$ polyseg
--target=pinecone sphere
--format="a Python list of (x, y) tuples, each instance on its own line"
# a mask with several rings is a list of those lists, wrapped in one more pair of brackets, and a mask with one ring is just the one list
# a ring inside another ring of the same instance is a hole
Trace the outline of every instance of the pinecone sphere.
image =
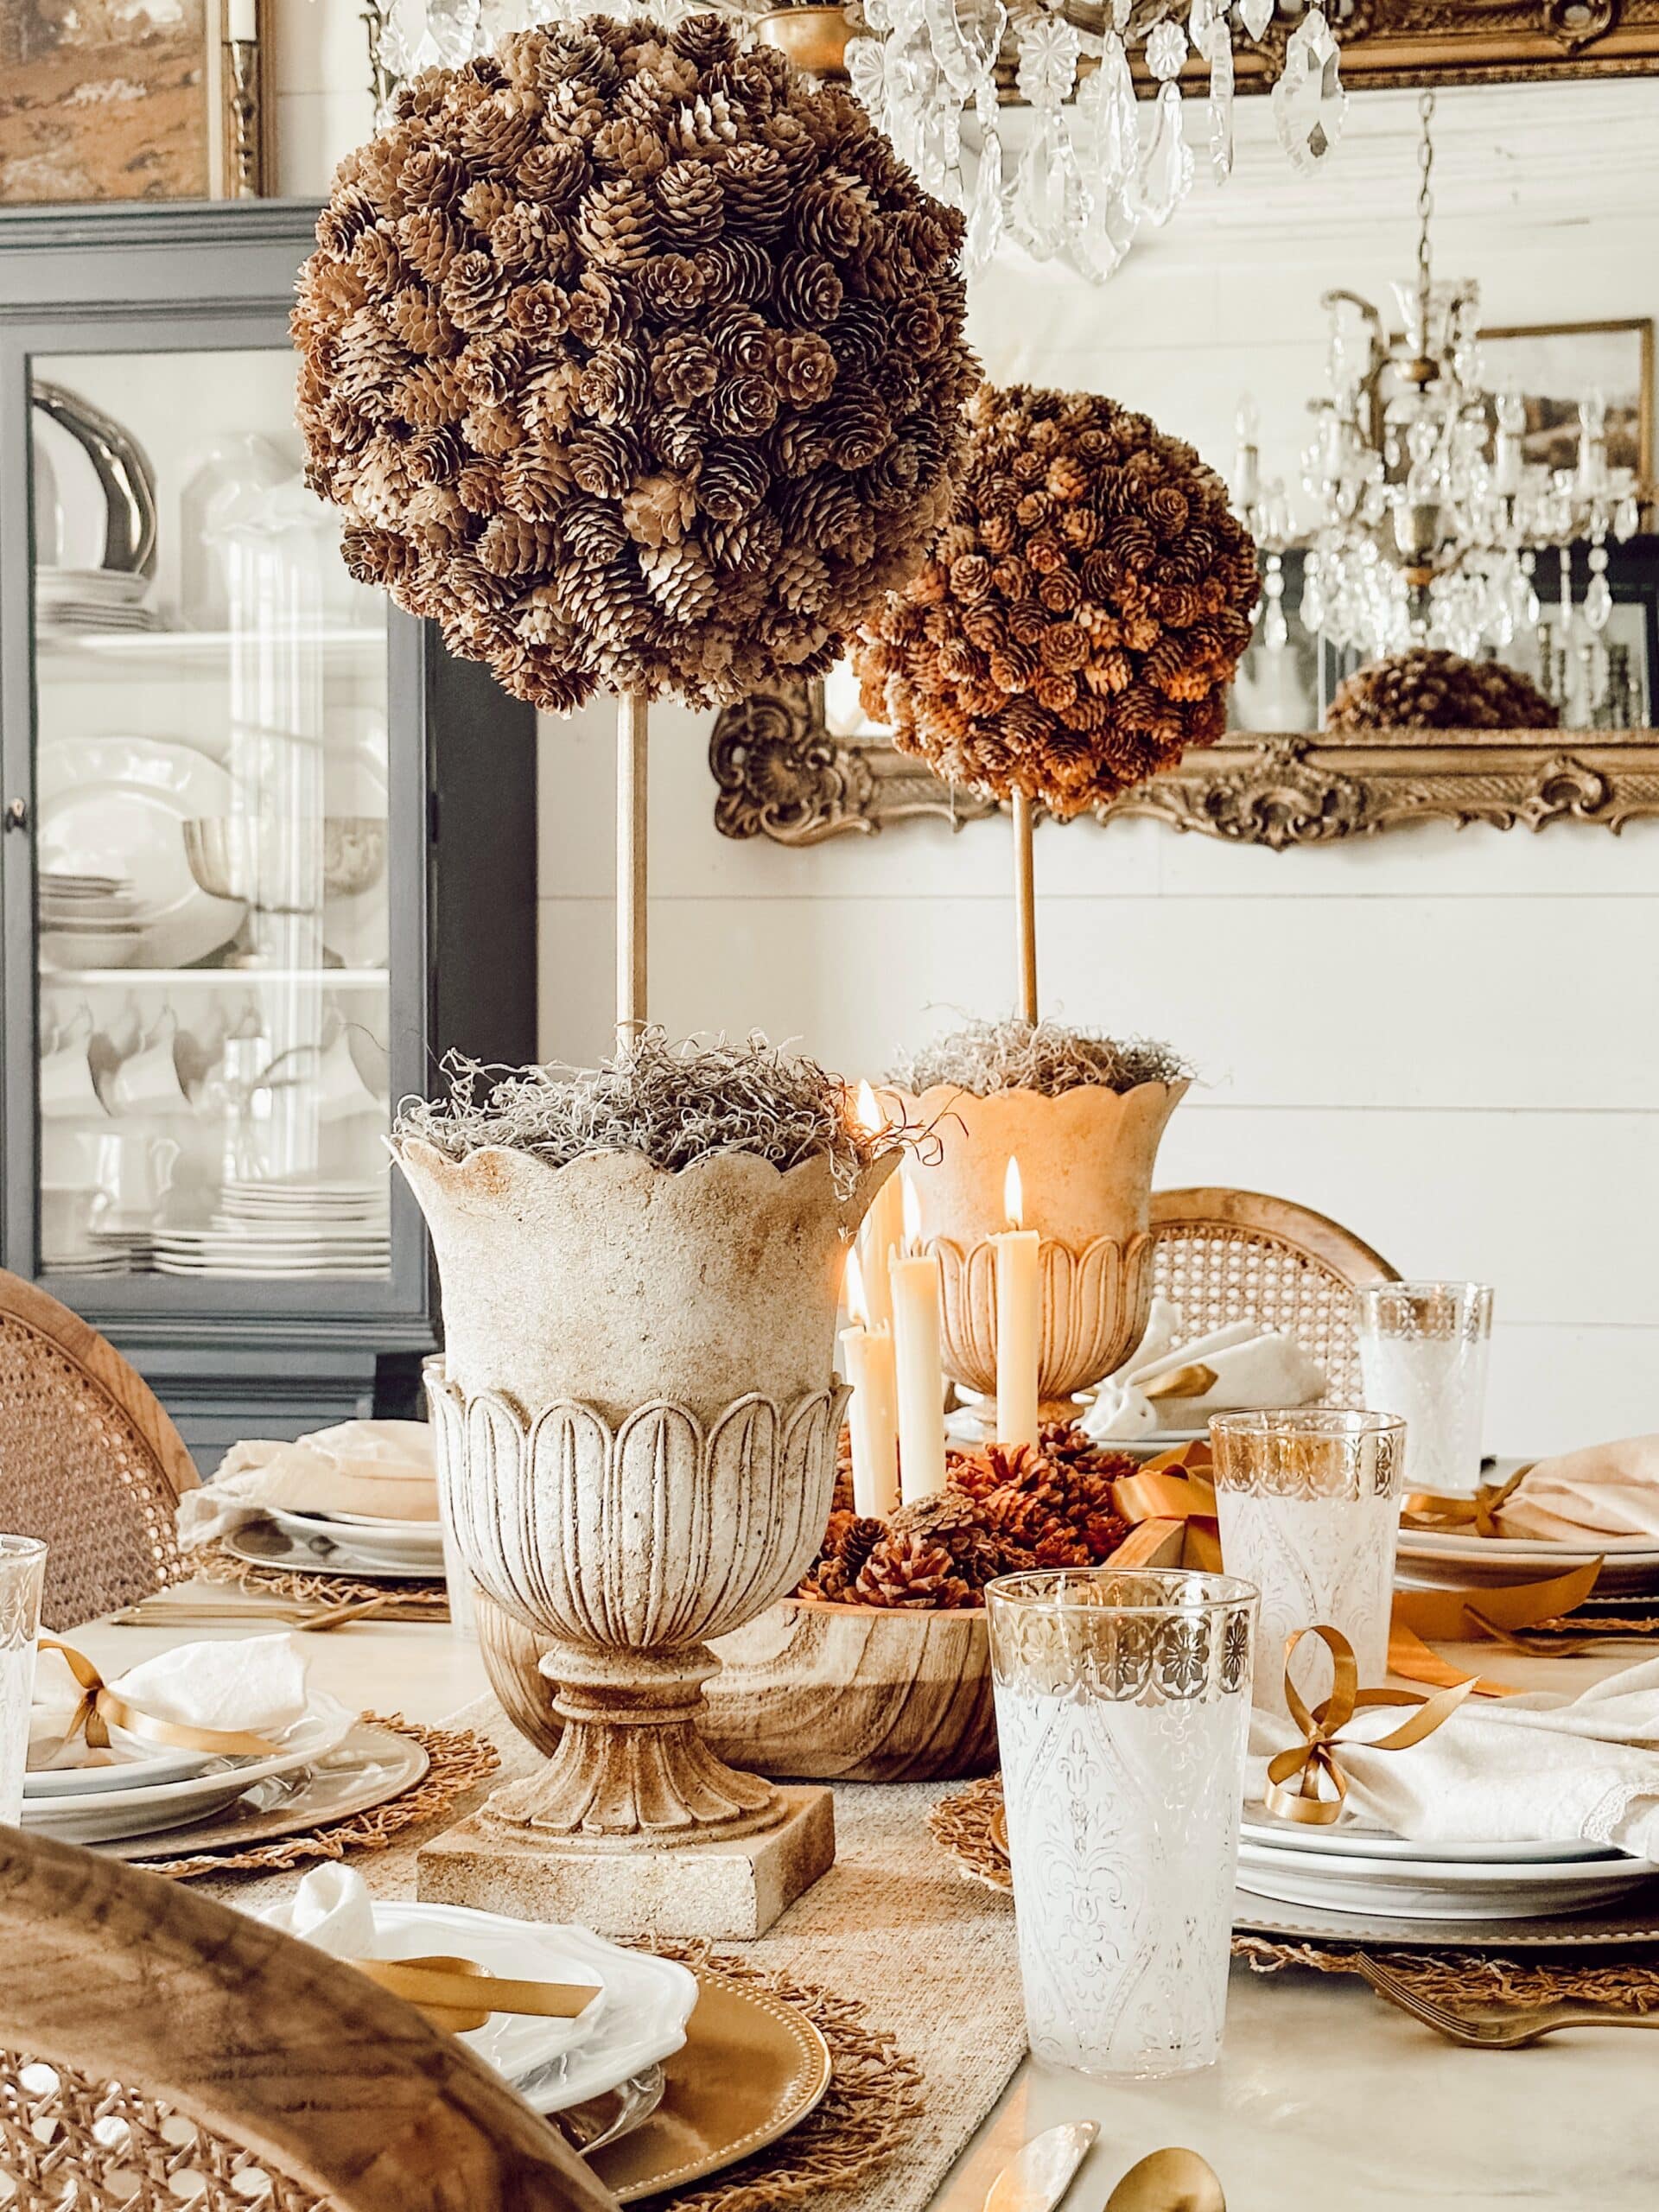
[(1360, 669), (1338, 685), (1327, 715), (1326, 728), (1332, 731), (1393, 728), (1553, 728), (1560, 726), (1560, 712), (1528, 677), (1497, 661), (1474, 663), (1449, 652), (1418, 647)]
[(863, 614), (911, 574), (949, 512), (976, 371), (964, 340), (960, 218), (921, 191), (846, 92), (803, 75), (771, 47), (746, 50), (722, 19), (704, 14), (675, 28), (602, 16), (510, 35), (493, 55), (413, 80), (388, 128), (340, 165), (293, 315), (310, 482), (345, 511), (346, 562), (537, 706), (569, 711), (601, 686), (702, 705), (738, 700), (783, 675), (823, 672)]
[[(1254, 541), (1230, 509), (1224, 485), (1190, 447), (1105, 397), (984, 385), (970, 402), (968, 461), (950, 519), (918, 575), (867, 620), (852, 648), (866, 711), (891, 728), (900, 749), (924, 756), (944, 779), (1004, 800), (1021, 790), (1063, 818), (1077, 815), (1141, 782), (1189, 747), (1214, 743), (1224, 732), (1227, 686), (1247, 645), (1259, 588)], [(928, 338), (925, 301), (909, 301), (904, 311), (917, 338)], [(788, 302), (794, 308), (803, 280), (790, 270)], [(914, 342), (906, 356), (925, 372), (929, 361)]]

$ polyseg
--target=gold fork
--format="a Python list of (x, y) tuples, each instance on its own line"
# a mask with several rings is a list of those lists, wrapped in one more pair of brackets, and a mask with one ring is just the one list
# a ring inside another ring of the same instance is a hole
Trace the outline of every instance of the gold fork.
[(1396, 1974), (1364, 1956), (1356, 1958), (1356, 1970), (1383, 1998), (1452, 2042), (1469, 2048), (1503, 2050), (1521, 2048), (1560, 2030), (1580, 2027), (1659, 2028), (1659, 2012), (1643, 2013), (1614, 2005), (1580, 2000), (1548, 2004), (1529, 2009), (1486, 2010), (1476, 2016), (1459, 2012), (1423, 1995)]

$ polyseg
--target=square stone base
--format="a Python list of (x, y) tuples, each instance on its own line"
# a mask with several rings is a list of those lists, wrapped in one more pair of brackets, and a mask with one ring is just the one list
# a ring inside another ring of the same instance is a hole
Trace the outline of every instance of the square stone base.
[(422, 1901), (455, 1904), (524, 1919), (573, 1922), (608, 1935), (753, 1939), (834, 1863), (834, 1802), (827, 1788), (781, 1788), (789, 1809), (785, 1821), (764, 1833), (714, 1844), (594, 1851), (562, 1847), (557, 1841), (512, 1839), (473, 1816), (419, 1849), (416, 1893)]

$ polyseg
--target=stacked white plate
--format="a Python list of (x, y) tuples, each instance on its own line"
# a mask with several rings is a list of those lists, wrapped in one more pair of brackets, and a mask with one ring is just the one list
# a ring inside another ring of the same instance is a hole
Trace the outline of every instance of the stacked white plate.
[(359, 1567), (442, 1577), (443, 1571), (442, 1529), (439, 1523), (345, 1514), (308, 1514), (271, 1507), (268, 1516), (283, 1530), (307, 1546), (326, 1545), (331, 1548), (330, 1568)]
[(257, 1781), (295, 1772), (335, 1750), (353, 1727), (354, 1716), (345, 1706), (322, 1694), (315, 1694), (307, 1714), (286, 1732), (276, 1748), (267, 1757), (229, 1758), (153, 1746), (117, 1732), (110, 1763), (33, 1770), (25, 1776), (22, 1827), (79, 1845), (130, 1839), (204, 1820), (224, 1809)]
[(384, 1277), (390, 1260), (389, 1192), (385, 1177), (355, 1181), (231, 1181), (225, 1185), (209, 1227), (162, 1230), (155, 1239), (156, 1266), (162, 1274), (270, 1277), (310, 1276)]
[(1599, 1907), (1659, 1877), (1659, 1869), (1610, 1847), (1583, 1842), (1434, 1842), (1409, 1840), (1357, 1819), (1345, 1818), (1329, 1827), (1304, 1826), (1274, 1818), (1259, 1803), (1244, 1808), (1237, 1880), (1239, 1890), (1279, 1902), (1345, 1913), (1408, 1919), (1507, 1920), (1561, 1915)]
[(1396, 1579), (1402, 1587), (1495, 1586), (1551, 1579), (1599, 1558), (1604, 1563), (1594, 1589), (1598, 1598), (1659, 1593), (1659, 1544), (1646, 1537), (1608, 1537), (1600, 1542), (1481, 1536), (1471, 1529), (1430, 1531), (1402, 1529), (1398, 1541)]
[(138, 956), (146, 923), (127, 880), (118, 877), (45, 870), (39, 880), (39, 922), (51, 961), (61, 968), (111, 967), (131, 964)]
[[(460, 2038), (507, 2078), (536, 2111), (550, 2114), (607, 2093), (672, 2056), (682, 2047), (699, 1988), (692, 1973), (672, 1961), (617, 1946), (579, 1927), (529, 1923), (455, 1906), (374, 1900), (375, 1956), (387, 1960), (435, 1955), (461, 1956), (505, 1977), (598, 1986), (602, 1994), (574, 2020), (499, 2014)], [(279, 1928), (289, 1926), (287, 1901), (260, 1916)]]
[(149, 580), (139, 574), (106, 569), (82, 569), (43, 566), (36, 569), (35, 581), (38, 624), (42, 630), (156, 630), (162, 626), (157, 615), (143, 604)]

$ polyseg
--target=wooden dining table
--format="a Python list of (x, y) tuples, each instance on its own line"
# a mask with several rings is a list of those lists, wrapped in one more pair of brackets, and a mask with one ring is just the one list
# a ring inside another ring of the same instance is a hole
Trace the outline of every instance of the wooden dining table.
[[(1459, 2049), (1384, 2002), (1357, 1979), (1289, 1967), (1267, 1974), (1235, 1961), (1223, 2056), (1216, 2067), (1172, 2081), (1107, 2083), (1025, 2063), (936, 2196), (932, 2212), (981, 2212), (992, 2180), (1032, 2135), (1062, 2120), (1094, 2120), (1101, 2136), (1066, 2201), (1066, 2212), (1100, 2212), (1116, 2178), (1151, 2150), (1178, 2144), (1200, 2151), (1222, 2178), (1230, 2212), (1516, 2212), (1522, 2206), (1568, 2212), (1653, 2212), (1659, 2204), (1659, 2032), (1617, 2027), (1568, 2032), (1516, 2052)], [(316, 1686), (356, 1705), (431, 1723), (446, 1719), (488, 1688), (478, 1647), (448, 1625), (367, 1619), (322, 1634), (299, 1633)], [(272, 1626), (250, 1605), (246, 1617), (197, 1626), (86, 1624), (73, 1637), (108, 1677), (185, 1638), (234, 1637)], [(1570, 1657), (1502, 1654), (1502, 1678), (1517, 1688), (1576, 1691), (1644, 1657), (1644, 1646), (1606, 1639)], [(1455, 1664), (1494, 1670), (1494, 1647), (1443, 1647)]]

